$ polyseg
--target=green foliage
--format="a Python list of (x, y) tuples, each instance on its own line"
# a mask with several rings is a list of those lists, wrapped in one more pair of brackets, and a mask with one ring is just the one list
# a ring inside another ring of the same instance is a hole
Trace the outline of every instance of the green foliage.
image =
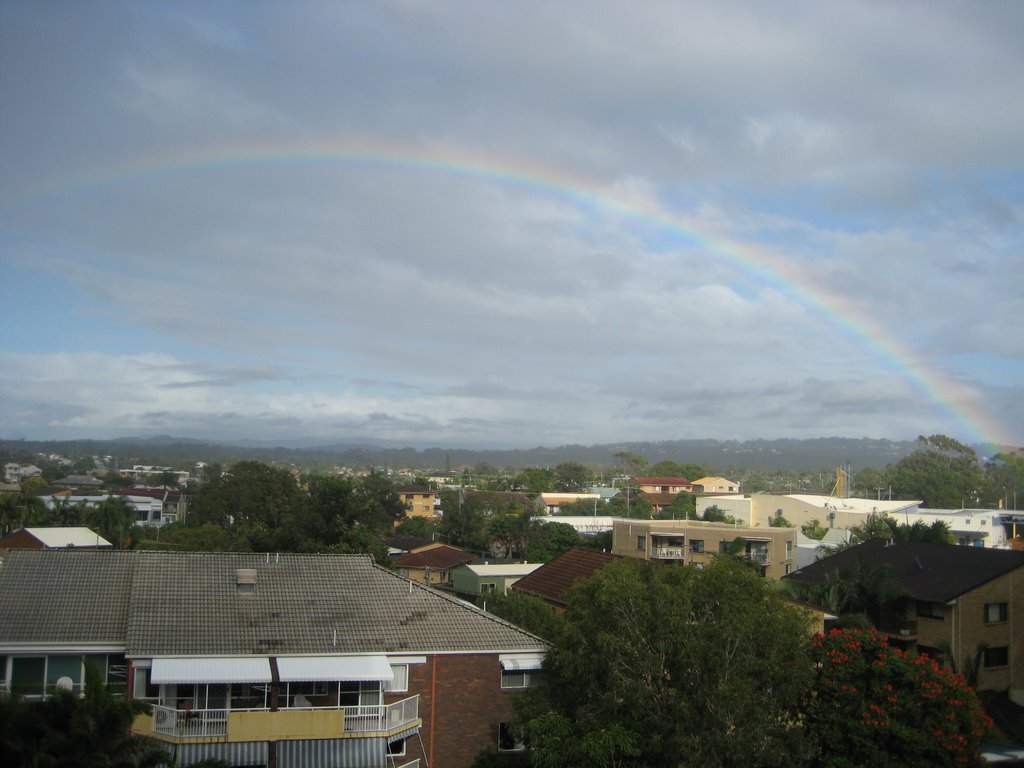
[(801, 531), (806, 537), (821, 541), (827, 533), (827, 529), (820, 525), (820, 520), (814, 519), (801, 526)]
[(536, 520), (531, 522), (529, 528), (529, 537), (524, 554), (527, 561), (532, 562), (546, 562), (578, 545), (580, 539), (579, 535), (571, 525), (561, 523)]
[(100, 768), (105, 766), (137, 765), (144, 754), (151, 765), (153, 755), (147, 752), (148, 743), (133, 737), (129, 731), (136, 715), (149, 711), (149, 705), (113, 695), (103, 682), (94, 665), (86, 664), (83, 697), (71, 691), (57, 690), (45, 700), (27, 702), (14, 695), (0, 695), (0, 764), (14, 768), (37, 766), (67, 766), (71, 768)]
[(672, 477), (682, 477), (691, 481), (710, 475), (709, 469), (703, 465), (691, 463), (681, 463), (665, 460), (657, 463), (645, 471), (645, 476)]
[(919, 450), (897, 462), (890, 470), (889, 478), (895, 498), (921, 499), (923, 508), (955, 508), (978, 505), (984, 484), (981, 466), (973, 449), (943, 435), (918, 438)]
[(658, 519), (697, 519), (696, 508), (696, 497), (692, 494), (685, 492), (680, 492), (673, 500), (670, 504), (663, 507), (655, 517)]
[(727, 514), (722, 510), (716, 506), (711, 506), (706, 509), (703, 514), (702, 519), (709, 522), (719, 522), (729, 524), (734, 524), (738, 521), (732, 516)]
[(399, 524), (396, 528), (394, 533), (428, 539), (437, 529), (437, 524), (433, 521), (425, 517), (408, 517)]
[(769, 589), (766, 582), (734, 560), (720, 557), (703, 570), (625, 559), (614, 562), (574, 588), (563, 626), (544, 665), (548, 684), (520, 706), (520, 715), (537, 766), (557, 767), (607, 765), (636, 766), (695, 765), (708, 766), (778, 766), (798, 764), (808, 749), (805, 733), (795, 719), (811, 679), (807, 617)]
[(628, 487), (623, 489), (615, 496), (606, 503), (604, 514), (609, 516), (630, 517), (636, 519), (650, 519), (652, 515), (652, 509), (651, 505), (640, 491), (634, 487)]
[(488, 611), (544, 639), (551, 640), (556, 636), (563, 622), (561, 615), (556, 613), (554, 608), (535, 596), (512, 589), (503, 595), (495, 594), (486, 596), (486, 607)]
[(770, 519), (769, 524), (770, 527), (787, 527), (785, 528), (793, 527), (791, 523), (782, 515), (775, 515)]
[(589, 485), (591, 478), (591, 471), (585, 466), (576, 462), (565, 461), (558, 464), (554, 469), (553, 478), (555, 490), (562, 492), (581, 492)]
[(525, 468), (516, 477), (514, 481), (514, 486), (516, 489), (536, 494), (551, 490), (554, 485), (554, 474), (552, 470), (548, 468)]
[(104, 538), (111, 542), (118, 549), (123, 548), (126, 543), (130, 542), (137, 515), (133, 508), (121, 496), (109, 496), (85, 510), (82, 514), (84, 521)]
[(885, 766), (919, 768), (948, 765), (981, 765), (980, 740), (992, 725), (973, 690), (967, 686), (962, 676), (941, 668), (935, 660), (889, 647), (883, 637), (873, 630), (835, 630), (812, 641), (815, 670), (814, 695), (808, 698), (805, 714), (807, 729), (822, 735), (821, 752), (816, 763), (824, 768), (853, 768), (857, 766)]

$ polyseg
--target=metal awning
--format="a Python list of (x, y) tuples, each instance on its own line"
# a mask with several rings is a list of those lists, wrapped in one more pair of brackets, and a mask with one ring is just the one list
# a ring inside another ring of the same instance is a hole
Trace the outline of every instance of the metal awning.
[(382, 655), (367, 655), (363, 656), (301, 657), (278, 657), (277, 662), (280, 680), (284, 682), (303, 681), (389, 681), (393, 679), (393, 672), (386, 656)]
[(503, 654), (499, 658), (502, 668), (507, 671), (541, 670), (542, 666), (544, 654)]
[(268, 657), (213, 657), (197, 658), (179, 657), (175, 658), (153, 658), (149, 682), (155, 684), (188, 683), (267, 683), (273, 680)]

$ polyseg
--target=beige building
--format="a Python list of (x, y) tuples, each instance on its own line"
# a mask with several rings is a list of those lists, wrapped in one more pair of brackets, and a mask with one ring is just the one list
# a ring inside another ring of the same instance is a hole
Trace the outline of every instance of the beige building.
[(701, 478), (692, 482), (692, 489), (694, 493), (712, 494), (719, 493), (738, 493), (740, 489), (739, 483), (730, 480), (726, 478), (715, 476), (711, 476)]
[(777, 580), (795, 569), (794, 560), (797, 530), (793, 528), (756, 528), (692, 520), (647, 520), (615, 519), (613, 526), (612, 553), (620, 556), (689, 564), (706, 564), (716, 555), (727, 553), (738, 539), (739, 555), (757, 564), (764, 575)]

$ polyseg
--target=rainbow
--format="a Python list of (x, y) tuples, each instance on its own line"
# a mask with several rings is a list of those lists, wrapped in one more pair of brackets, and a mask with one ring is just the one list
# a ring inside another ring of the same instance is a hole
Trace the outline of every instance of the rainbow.
[(756, 284), (774, 287), (877, 359), (885, 368), (902, 378), (918, 395), (935, 407), (953, 433), (970, 442), (1015, 445), (1014, 440), (985, 408), (976, 392), (936, 370), (857, 309), (854, 303), (819, 286), (792, 263), (766, 247), (736, 241), (653, 200), (631, 198), (610, 187), (551, 168), (519, 161), (511, 162), (461, 148), (410, 145), (358, 139), (309, 142), (258, 142), (204, 147), (150, 155), (127, 162), (65, 177), (59, 183), (27, 189), (16, 201), (6, 200), (5, 205), (41, 198), (56, 197), (143, 178), (200, 170), (272, 164), (331, 163), (446, 175), (517, 188), (654, 225), (729, 263)]

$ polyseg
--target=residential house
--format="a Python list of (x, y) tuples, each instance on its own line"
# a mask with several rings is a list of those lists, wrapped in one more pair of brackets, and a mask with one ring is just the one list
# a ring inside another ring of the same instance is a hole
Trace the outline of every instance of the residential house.
[(44, 697), (56, 688), (82, 690), (85, 664), (94, 663), (116, 691), (152, 703), (153, 713), (137, 717), (132, 731), (165, 747), (179, 767), (214, 758), (235, 766), (273, 766), (280, 768), (423, 766), (470, 768), (481, 749), (511, 747), (507, 725), (514, 713), (509, 693), (535, 683), (546, 646), (541, 640), (458, 599), (411, 582), (373, 564), (369, 556), (131, 551), (43, 551), (13, 550), (0, 572), (0, 684), (29, 697)]
[(739, 483), (735, 482), (723, 477), (713, 476), (709, 476), (692, 481), (692, 492), (702, 494), (721, 494), (738, 493), (740, 490)]
[(443, 543), (433, 543), (402, 555), (394, 560), (394, 564), (400, 576), (410, 579), (418, 583), (438, 587), (451, 588), (454, 569), (461, 565), (475, 560), (477, 555)]
[(32, 464), (21, 464), (12, 462), (4, 465), (4, 478), (7, 483), (19, 484), (24, 480), (33, 477), (42, 476), (42, 470), (38, 467)]
[(714, 555), (732, 552), (756, 564), (763, 575), (776, 579), (795, 570), (794, 558), (797, 528), (759, 528), (692, 520), (656, 520), (616, 519), (613, 528), (612, 553), (622, 556), (688, 564), (707, 564)]
[[(164, 487), (154, 487), (136, 486), (118, 490), (113, 493), (129, 500), (141, 498), (149, 498), (159, 501), (159, 513), (154, 520), (145, 520), (152, 525), (159, 525), (185, 521), (187, 514), (187, 496), (183, 491)], [(156, 505), (150, 503), (151, 514), (156, 512)], [(147, 505), (137, 505), (137, 509)]]
[(112, 543), (87, 527), (32, 527), (21, 529), (0, 537), (0, 551), (18, 548), (36, 549), (101, 548), (112, 548)]
[(552, 559), (530, 574), (516, 581), (512, 586), (512, 590), (535, 596), (552, 606), (558, 612), (564, 611), (568, 604), (568, 594), (573, 585), (583, 579), (589, 578), (617, 557), (613, 554), (584, 548), (573, 548)]
[(602, 501), (600, 493), (593, 493), (544, 492), (537, 495), (534, 503), (537, 510), (549, 515), (558, 515), (563, 506), (584, 502), (592, 504), (596, 514)]
[(631, 482), (644, 493), (655, 494), (677, 494), (681, 492), (692, 492), (693, 484), (685, 478), (672, 476), (654, 476), (652, 477), (634, 477)]
[(872, 540), (835, 554), (791, 574), (788, 579), (800, 584), (821, 585), (830, 573), (853, 573), (867, 565), (884, 571), (888, 580), (902, 591), (901, 595), (877, 606), (876, 622), (894, 645), (941, 658), (953, 657), (959, 670), (965, 669), (980, 655), (978, 690), (1008, 691), (1014, 700), (1024, 705), (1024, 621), (1024, 552), (917, 542), (891, 542)]
[(624, 519), (613, 516), (605, 516), (599, 515), (595, 516), (587, 515), (576, 516), (562, 515), (554, 517), (545, 516), (533, 516), (530, 520), (548, 523), (554, 523), (572, 526), (580, 536), (593, 536), (597, 534), (611, 531), (615, 520)]
[(407, 510), (407, 517), (435, 517), (437, 513), (436, 505), (437, 501), (436, 492), (425, 486), (405, 486), (396, 488), (396, 491), (399, 495)]
[(469, 563), (458, 566), (453, 570), (452, 585), (455, 592), (462, 595), (477, 596), (486, 596), (492, 594), (504, 595), (515, 582), (538, 569), (543, 564), (522, 562), (508, 563), (485, 563)]
[[(136, 514), (135, 524), (155, 527), (159, 527), (176, 519), (177, 513), (165, 518), (163, 497), (161, 493), (149, 494), (142, 494), (143, 489), (129, 489), (127, 494), (120, 492), (113, 494), (119, 496)], [(58, 492), (51, 494), (38, 496), (48, 509), (53, 509), (57, 505), (93, 507), (105, 501), (111, 495), (80, 495), (67, 492)]]
[(69, 475), (53, 481), (53, 485), (57, 487), (70, 488), (97, 489), (102, 486), (102, 480), (91, 475)]

